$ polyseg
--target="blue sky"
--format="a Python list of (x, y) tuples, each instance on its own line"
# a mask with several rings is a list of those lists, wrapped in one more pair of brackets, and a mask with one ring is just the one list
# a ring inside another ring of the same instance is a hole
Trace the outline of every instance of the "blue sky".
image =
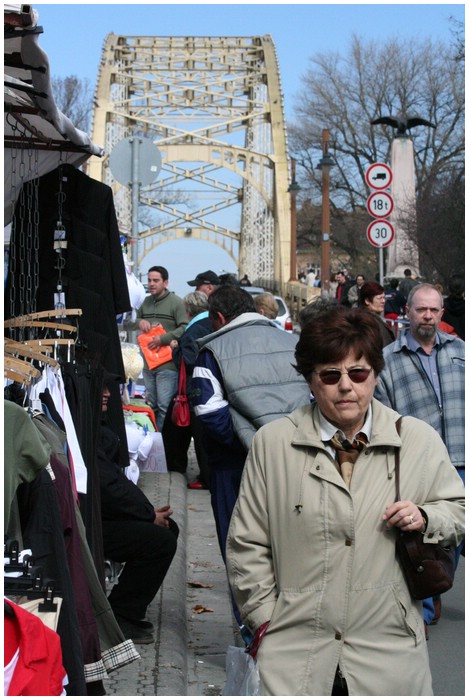
[[(293, 120), (295, 97), (302, 88), (302, 76), (307, 71), (310, 57), (317, 52), (330, 51), (344, 52), (353, 34), (370, 41), (380, 42), (392, 37), (423, 39), (428, 37), (448, 42), (452, 32), (450, 17), (464, 22), (465, 4), (302, 4), (250, 3), (228, 4), (199, 3), (194, 4), (160, 3), (134, 4), (114, 2), (99, 4), (32, 4), (39, 13), (39, 24), (45, 29), (39, 43), (49, 56), (51, 75), (61, 77), (72, 75), (88, 79), (94, 87), (103, 44), (107, 34), (168, 36), (249, 36), (271, 34), (276, 47), (284, 95), (287, 120)], [(182, 248), (184, 241), (163, 244), (158, 249), (158, 261), (150, 260), (145, 270), (152, 264), (162, 264), (169, 269), (172, 289), (183, 296), (191, 290), (184, 282), (207, 268), (234, 271), (234, 266), (228, 255), (212, 244), (200, 244), (200, 248), (187, 254)]]

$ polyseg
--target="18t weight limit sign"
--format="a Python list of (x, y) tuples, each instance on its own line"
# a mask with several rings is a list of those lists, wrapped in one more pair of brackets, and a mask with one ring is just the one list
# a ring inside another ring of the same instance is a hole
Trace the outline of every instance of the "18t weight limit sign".
[(393, 240), (395, 235), (393, 226), (388, 221), (377, 219), (370, 224), (367, 229), (367, 237), (369, 242), (374, 246), (380, 248), (388, 246)]
[(368, 197), (367, 204), (367, 210), (372, 217), (379, 219), (389, 217), (394, 208), (394, 203), (391, 195), (385, 192), (374, 192)]

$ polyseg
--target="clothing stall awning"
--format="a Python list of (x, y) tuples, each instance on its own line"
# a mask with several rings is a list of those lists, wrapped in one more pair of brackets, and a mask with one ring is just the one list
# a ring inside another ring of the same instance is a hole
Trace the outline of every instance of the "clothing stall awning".
[[(44, 29), (37, 24), (39, 17), (38, 12), (30, 5), (4, 4), (4, 172), (5, 223), (10, 222), (12, 205), (12, 193), (18, 185), (14, 180), (21, 176), (25, 180), (41, 176), (53, 170), (62, 162), (78, 167), (92, 155), (102, 156), (104, 151), (100, 146), (93, 144), (88, 135), (74, 126), (70, 119), (59, 110), (54, 100), (51, 85), (51, 77), (48, 57), (38, 44)], [(18, 153), (19, 149), (34, 151), (34, 167), (30, 169), (21, 168), (21, 174), (17, 173)]]

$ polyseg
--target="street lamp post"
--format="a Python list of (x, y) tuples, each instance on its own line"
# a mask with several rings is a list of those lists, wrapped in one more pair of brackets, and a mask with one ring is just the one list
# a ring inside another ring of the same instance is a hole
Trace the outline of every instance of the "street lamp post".
[(296, 253), (297, 245), (297, 219), (296, 196), (301, 188), (296, 181), (296, 159), (292, 158), (291, 161), (291, 175), (292, 181), (288, 189), (291, 196), (291, 232), (290, 236), (291, 240), (290, 253), (290, 281), (297, 281), (297, 257)]
[(329, 133), (329, 129), (323, 129), (322, 140), (322, 145), (323, 155), (317, 167), (322, 172), (322, 226), (321, 249), (321, 296), (325, 297), (329, 297), (330, 291), (330, 211), (329, 188), (329, 175), (334, 162), (332, 158), (328, 153)]

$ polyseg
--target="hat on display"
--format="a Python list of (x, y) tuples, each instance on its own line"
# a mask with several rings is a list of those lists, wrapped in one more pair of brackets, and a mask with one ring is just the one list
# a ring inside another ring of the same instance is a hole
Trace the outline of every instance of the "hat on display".
[(189, 286), (197, 287), (203, 284), (209, 284), (220, 285), (221, 281), (217, 275), (211, 270), (206, 271), (198, 274), (195, 279), (187, 282)]

